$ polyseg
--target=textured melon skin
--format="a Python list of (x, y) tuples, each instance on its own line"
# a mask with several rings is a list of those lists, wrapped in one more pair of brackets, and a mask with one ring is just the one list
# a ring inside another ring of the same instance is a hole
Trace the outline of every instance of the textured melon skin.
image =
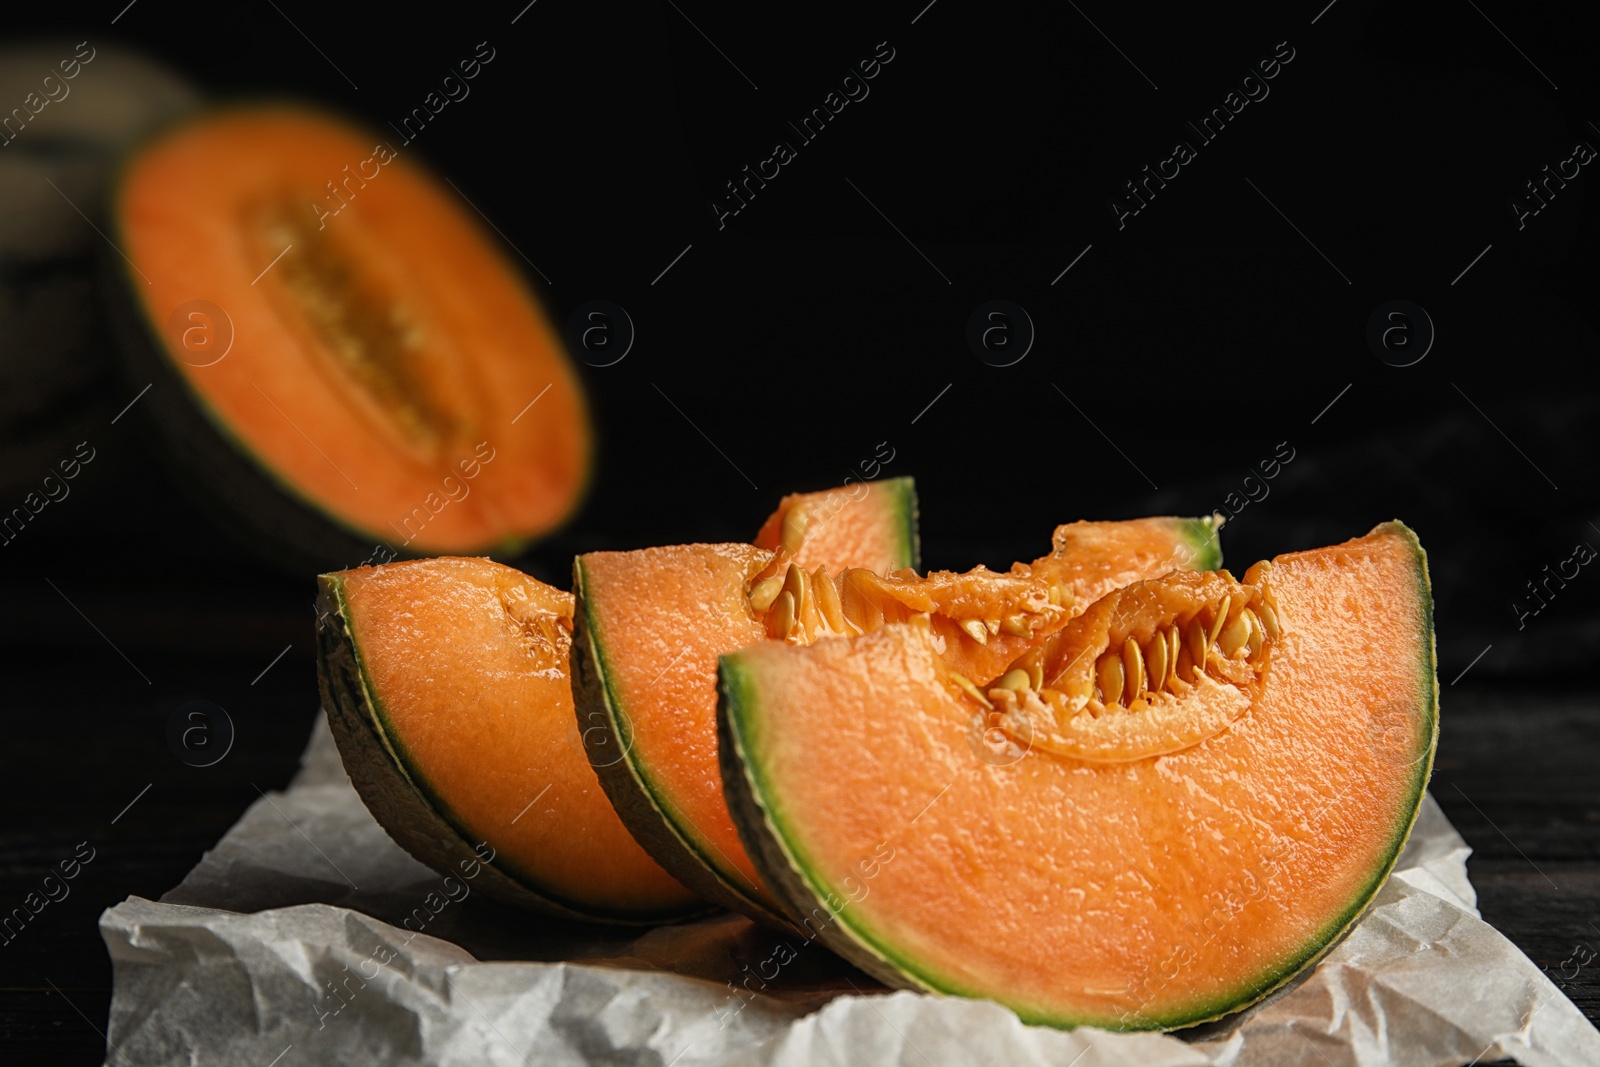
[(603, 647), (592, 612), (592, 603), (584, 598), (584, 573), (581, 558), (574, 565), (575, 612), (570, 673), (584, 746), (603, 789), (634, 838), (656, 862), (697, 896), (785, 931), (792, 928), (784, 917), (773, 912), (755, 896), (737, 891), (698, 859), (698, 846), (678, 831), (676, 818), (667, 811), (664, 800), (626, 754), (632, 747), (632, 733), (626, 716), (620, 712), (620, 702), (608, 687)]
[[(752, 754), (760, 728), (762, 683), (735, 656), (722, 656), (719, 666), (719, 755), (727, 800), (742, 842), (771, 888), (794, 914), (813, 917), (806, 929), (839, 955), (891, 987), (926, 992), (980, 997), (985, 995), (944, 979), (919, 962), (887, 949), (877, 933), (851, 915), (848, 904), (832, 894), (793, 843), (796, 837), (783, 820), (774, 787)], [(1070, 1017), (1012, 1007), (1024, 1022), (1069, 1029), (1081, 1025), (1130, 1030), (1173, 1030), (1211, 1022), (1259, 1003), (1286, 986), (1338, 945), (1371, 905), (1399, 859), (1418, 818), (1435, 757), (1439, 726), (1439, 702), (1432, 594), (1425, 553), (1412, 530), (1396, 520), (1377, 527), (1372, 533), (1399, 534), (1409, 546), (1416, 564), (1420, 630), (1426, 634), (1418, 676), (1415, 712), (1422, 737), (1415, 739), (1419, 754), (1413, 765), (1411, 803), (1367, 883), (1327, 925), (1304, 942), (1302, 951), (1267, 973), (1245, 976), (1236, 992), (1178, 1012), (1139, 1009), (1134, 1019)]]
[(491, 860), (485, 864), (443, 802), (429, 791), (424, 777), (409, 764), (403, 747), (386, 727), (382, 704), (363, 671), (359, 648), (350, 627), (342, 581), (336, 574), (319, 577), (318, 621), (319, 685), (322, 702), (346, 771), (365, 805), (390, 837), (419, 861), (442, 873), (460, 872), (468, 862), (479, 866), (481, 877), (477, 884), (491, 897), (516, 907), (566, 919), (629, 925), (646, 925), (675, 921), (697, 913), (702, 909), (655, 912), (615, 912), (564, 900)]
[[(129, 397), (151, 384), (151, 388), (126, 416), (142, 425), (158, 446), (153, 450), (183, 492), (199, 509), (237, 542), (280, 568), (298, 575), (356, 566), (365, 561), (381, 562), (442, 554), (394, 543), (385, 532), (367, 531), (318, 508), (299, 488), (260, 459), (175, 366), (155, 313), (138, 296), (147, 284), (115, 248), (97, 248), (99, 287)], [(592, 486), (596, 457), (595, 435), (585, 408), (583, 477), (564, 514), (541, 533), (507, 537), (488, 545), (451, 547), (448, 554), (510, 559), (561, 529), (582, 507)], [(150, 133), (150, 141), (190, 121), (208, 121), (211, 112), (183, 113)], [(128, 245), (119, 215), (112, 209), (106, 222), (111, 238), (120, 248)], [(125, 155), (111, 184), (113, 203), (137, 154)], [(229, 106), (240, 113), (286, 105), (263, 100)], [(501, 265), (534, 291), (535, 281), (507, 261)], [(577, 382), (577, 372), (569, 366), (566, 372)]]

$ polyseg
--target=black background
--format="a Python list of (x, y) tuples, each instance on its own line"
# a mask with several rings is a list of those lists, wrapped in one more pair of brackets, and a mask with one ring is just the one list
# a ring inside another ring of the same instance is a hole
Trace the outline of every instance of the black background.
[[(962, 568), (1040, 555), (1056, 522), (1221, 509), (1283, 441), (1296, 457), (1223, 532), (1235, 572), (1256, 558), (1345, 539), (1396, 516), (1420, 532), (1435, 579), (1445, 735), (1433, 790), (1473, 845), (1485, 912), (1552, 970), (1600, 916), (1596, 701), (1600, 579), (1584, 572), (1518, 628), (1526, 583), (1600, 537), (1594, 453), (1597, 274), (1591, 164), (1520, 231), (1508, 201), (1581, 140), (1600, 147), (1591, 26), (1502, 4), (1091, 5), (990, 6), (955, 0), (872, 5), (577, 4), (569, 0), (388, 11), (261, 1), (207, 11), (149, 0), (115, 1), (33, 19), (8, 10), (2, 35), (138, 45), (221, 98), (306, 98), (386, 131), (486, 40), (496, 59), (402, 151), (452, 179), (549, 283), (529, 271), (557, 323), (590, 298), (623, 305), (638, 329), (633, 351), (614, 367), (581, 367), (599, 437), (598, 472), (585, 508), (567, 529), (518, 561), (538, 577), (563, 583), (576, 550), (748, 537), (784, 492), (837, 485), (888, 442), (887, 474), (917, 477), (926, 565)], [(115, 461), (88, 468), (72, 496), (0, 551), (0, 652), (6, 676), (4, 909), (82, 839), (104, 856), (0, 956), (0, 1034), (39, 1049), (71, 1045), (86, 1063), (101, 1046), (110, 975), (92, 920), (127, 893), (159, 896), (262, 790), (283, 786), (316, 711), (310, 574), (278, 571), (222, 536), (150, 456), (137, 420), (122, 420), (96, 442)], [(165, 747), (167, 714), (192, 697), (223, 704), (239, 730), (234, 752), (216, 768), (186, 768)], [(1381, 362), (1364, 340), (1371, 311), (1397, 297), (1425, 307), (1438, 333), (1428, 357), (1404, 369)], [(991, 298), (1026, 307), (1038, 336), (1025, 360), (997, 369), (967, 348), (967, 316)], [(1187, 127), (1283, 41), (1295, 55), (1215, 141), (1201, 148)], [(882, 42), (895, 56), (812, 143), (787, 129)], [(1121, 229), (1107, 202), (1184, 137), (1198, 156)], [(719, 229), (711, 199), (783, 139), (798, 157)], [(1513, 723), (1499, 701), (1543, 696)], [(109, 820), (148, 783), (152, 789), (113, 827)]]

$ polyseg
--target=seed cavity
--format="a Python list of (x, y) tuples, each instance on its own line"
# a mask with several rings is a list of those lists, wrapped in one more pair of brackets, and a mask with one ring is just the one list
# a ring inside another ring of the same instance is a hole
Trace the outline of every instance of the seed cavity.
[[(950, 675), (965, 697), (1001, 718), (1000, 728), (1032, 748), (1077, 760), (1116, 763), (1179, 751), (1226, 729), (1256, 701), (1276, 643), (1286, 631), (1268, 585), (1231, 582), (1214, 573), (1165, 579), (1170, 584), (1133, 590), (1125, 600), (1115, 593), (1090, 606), (1082, 617), (1042, 643), (1035, 643), (987, 684), (974, 685), (966, 676)], [(1016, 723), (1025, 724), (1027, 734), (1016, 733)]]
[(473, 439), (471, 422), (461, 414), (461, 391), (466, 384), (447, 357), (443, 362), (426, 347), (424, 333), (404, 304), (355, 267), (348, 248), (310, 224), (315, 217), (298, 203), (286, 201), (262, 206), (257, 222), (265, 244), (275, 249), (291, 245), (294, 249), (273, 272), (267, 291), (286, 294), (321, 343), (321, 353), (359, 388), (411, 448), (437, 460), (454, 440)]

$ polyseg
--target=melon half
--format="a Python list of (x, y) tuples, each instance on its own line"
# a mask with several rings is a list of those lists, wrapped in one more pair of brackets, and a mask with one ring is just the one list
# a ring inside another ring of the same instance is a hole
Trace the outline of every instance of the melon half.
[(1425, 556), (1414, 534), (1396, 521), (1348, 543), (1259, 562), (1244, 575), (1175, 573), (1114, 592), (1063, 628), (1025, 670), (1009, 669), (987, 685), (957, 685), (927, 616), (804, 647), (766, 641), (721, 658), (719, 724), (725, 793), (742, 841), (756, 869), (808, 933), (893, 987), (996, 999), (1032, 1024), (1166, 1030), (1211, 1020), (1260, 1000), (1322, 956), (1354, 924), (1392, 869), (1419, 814), (1439, 728), (1432, 606)]

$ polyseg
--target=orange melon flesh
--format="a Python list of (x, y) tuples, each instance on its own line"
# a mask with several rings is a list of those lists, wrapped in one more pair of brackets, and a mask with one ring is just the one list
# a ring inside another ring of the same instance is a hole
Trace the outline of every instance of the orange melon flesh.
[[(131, 161), (115, 197), (116, 242), (133, 264), (127, 281), (167, 360), (215, 427), (291, 495), (348, 531), (424, 553), (511, 549), (555, 527), (574, 509), (588, 476), (590, 431), (580, 384), (543, 310), (462, 198), (372, 136), (310, 111), (285, 106), (223, 110), (174, 127)], [(191, 319), (168, 322), (175, 309), (194, 300), (210, 301), (231, 319), (232, 346), (219, 361), (200, 367), (215, 351), (184, 348)]]
[[(717, 765), (714, 683), (717, 657), (761, 639), (766, 633), (746, 594), (751, 580), (779, 556), (803, 566), (881, 570), (920, 565), (915, 487), (905, 476), (844, 489), (786, 495), (758, 532), (755, 545), (690, 545), (582, 555), (574, 562), (574, 586), (581, 614), (574, 664), (578, 691), (593, 694), (577, 711), (589, 753), (622, 817), (658, 859), (706, 899), (780, 923), (776, 904), (745, 857), (723, 801)], [(714, 872), (697, 857), (712, 857)]]
[(1350, 927), (1387, 877), (1419, 811), (1437, 735), (1437, 687), (1426, 560), (1411, 530), (1392, 522), (1340, 546), (1286, 555), (1245, 575), (1275, 597), (1281, 631), (1249, 708), (1226, 729), (1182, 750), (1141, 759), (1082, 760), (1034, 748), (1010, 762), (982, 758), (971, 742), (972, 704), (950, 685), (925, 618), (807, 647), (761, 642), (721, 660), (724, 781), (744, 841), (764, 877), (805, 920), (805, 930), (893, 986), (996, 999), (1032, 1023), (1129, 1029), (1175, 1028), (1218, 1017), (1260, 999), (1322, 954)]
[[(714, 682), (718, 657), (764, 639), (765, 631), (745, 594), (746, 584), (770, 562), (773, 554), (750, 544), (677, 546), (579, 556), (573, 581), (580, 598), (588, 637), (605, 699), (596, 707), (580, 701), (579, 717), (595, 763), (612, 768), (620, 759), (638, 776), (640, 787), (659, 808), (659, 815), (696, 855), (710, 857), (730, 886), (721, 895), (768, 918), (781, 913), (742, 849), (723, 800), (717, 765)], [(649, 815), (615, 796), (628, 813), (643, 821)], [(718, 891), (703, 882), (695, 887), (703, 897)]]
[[(630, 774), (621, 784), (601, 775), (625, 820), (658, 860), (704, 897), (764, 921), (789, 924), (789, 915), (747, 853), (728, 810), (717, 765), (715, 665), (718, 657), (764, 640), (768, 629), (748, 598), (750, 584), (773, 559), (769, 552), (743, 545), (695, 545), (583, 555), (574, 563), (580, 634), (575, 638), (580, 718), (595, 763)], [(1057, 580), (1086, 596), (1119, 581), (1162, 574), (1176, 566), (1216, 566), (1220, 561), (1215, 525), (1207, 520), (1156, 518), (1114, 523), (1076, 523), (1059, 528), (1052, 554), (1012, 572)], [(1027, 647), (1027, 640), (997, 633), (980, 648), (943, 617), (937, 621), (965, 669), (972, 663), (1000, 666)], [(850, 528), (848, 509), (820, 528), (810, 527), (797, 555), (804, 561), (813, 547), (809, 537)], [(788, 511), (782, 507), (764, 528), (769, 542)], [(850, 550), (879, 551), (872, 543), (855, 539)], [(830, 563), (836, 568), (866, 557), (846, 555)], [(594, 682), (586, 700), (582, 677), (587, 669)], [(866, 570), (883, 570), (888, 561), (860, 564)], [(802, 506), (826, 496), (814, 493)]]
[(822, 565), (832, 572), (844, 567), (858, 566), (877, 571), (921, 567), (917, 507), (911, 478), (895, 478), (821, 492), (787, 495), (759, 530), (753, 544), (773, 552), (781, 546), (786, 530), (797, 547), (791, 559), (809, 572)]
[(413, 784), (469, 843), (488, 841), (497, 854), (496, 863), (537, 893), (580, 914), (629, 919), (671, 916), (695, 905), (695, 898), (641, 850), (612, 809), (583, 753), (567, 673), (574, 598), (510, 568), (483, 559), (442, 558), (355, 569), (323, 578), (335, 588), (384, 740)]

